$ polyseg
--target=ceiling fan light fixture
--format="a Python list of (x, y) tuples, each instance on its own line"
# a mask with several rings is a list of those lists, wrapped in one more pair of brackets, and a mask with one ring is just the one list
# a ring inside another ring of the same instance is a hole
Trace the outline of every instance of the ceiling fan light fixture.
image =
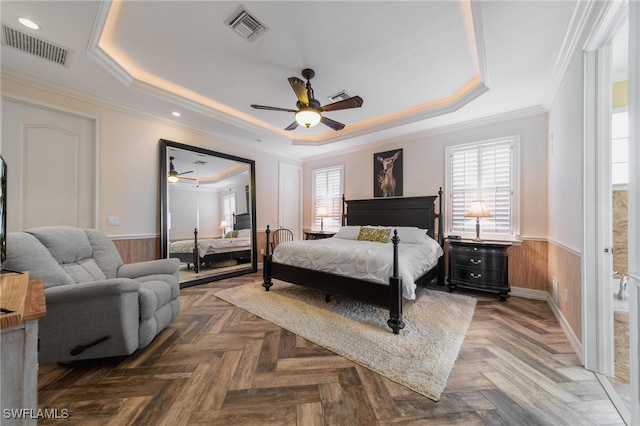
[(316, 125), (320, 122), (321, 118), (320, 114), (316, 109), (308, 108), (303, 108), (296, 112), (295, 117), (297, 123), (308, 128)]
[(172, 170), (169, 174), (167, 179), (169, 183), (177, 183), (179, 180), (179, 176), (178, 178), (177, 172), (173, 171)]

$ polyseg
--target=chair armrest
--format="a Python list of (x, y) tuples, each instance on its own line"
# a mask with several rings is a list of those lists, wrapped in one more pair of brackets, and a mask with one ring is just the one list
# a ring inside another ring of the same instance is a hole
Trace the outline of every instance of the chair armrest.
[(176, 274), (179, 270), (180, 262), (177, 258), (171, 258), (167, 259), (160, 259), (142, 262), (128, 264), (124, 264), (117, 270), (117, 277), (136, 279), (144, 276), (165, 274), (170, 275)]
[(139, 283), (131, 279), (125, 278), (116, 278), (92, 282), (63, 285), (50, 287), (45, 290), (46, 303), (70, 303), (88, 299), (93, 299), (100, 298), (111, 295), (120, 294), (129, 292), (138, 293), (140, 287)]

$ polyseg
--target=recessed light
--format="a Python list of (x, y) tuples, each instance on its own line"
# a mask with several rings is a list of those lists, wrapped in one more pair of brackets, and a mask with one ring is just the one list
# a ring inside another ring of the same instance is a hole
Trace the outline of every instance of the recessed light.
[(172, 115), (176, 117), (180, 117), (181, 115), (181, 113), (177, 111), (173, 111), (175, 112), (172, 112)]
[(40, 28), (40, 26), (36, 23), (30, 19), (26, 18), (19, 18), (18, 21), (23, 25), (31, 29), (35, 30), (39, 30)]

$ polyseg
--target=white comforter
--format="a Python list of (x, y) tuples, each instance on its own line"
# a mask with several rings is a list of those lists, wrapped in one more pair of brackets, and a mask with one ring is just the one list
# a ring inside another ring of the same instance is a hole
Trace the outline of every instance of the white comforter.
[[(251, 238), (238, 237), (240, 238), (227, 238), (205, 239), (198, 241), (198, 252), (201, 258), (208, 254), (221, 253), (232, 251), (237, 251), (243, 249), (251, 249)], [(193, 251), (194, 244), (193, 240), (185, 240), (171, 243), (170, 249), (171, 253), (192, 253)]]
[[(277, 246), (273, 254), (273, 262), (327, 272), (373, 282), (388, 284), (389, 278), (393, 273), (393, 244), (333, 238), (328, 239), (297, 241), (282, 243)], [(435, 240), (427, 238), (424, 244), (399, 244), (398, 248), (399, 266), (399, 274), (402, 278), (403, 296), (409, 300), (415, 299), (415, 280), (436, 265), (439, 257), (443, 254), (443, 250)]]

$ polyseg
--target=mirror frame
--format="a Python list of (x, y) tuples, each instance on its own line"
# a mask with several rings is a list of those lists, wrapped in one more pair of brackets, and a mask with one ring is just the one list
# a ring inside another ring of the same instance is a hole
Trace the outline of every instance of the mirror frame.
[(242, 269), (215, 274), (180, 282), (180, 287), (183, 288), (236, 276), (257, 272), (258, 258), (257, 245), (256, 208), (255, 161), (248, 159), (232, 155), (184, 144), (164, 139), (160, 139), (160, 174), (159, 178), (160, 194), (160, 222), (161, 226), (160, 241), (160, 252), (161, 258), (169, 258), (168, 240), (169, 236), (168, 231), (168, 219), (169, 215), (168, 202), (168, 192), (169, 184), (167, 180), (168, 172), (168, 148), (175, 148), (200, 154), (213, 156), (229, 160), (245, 163), (250, 166), (250, 204), (249, 211), (251, 215), (251, 233), (252, 237), (251, 260), (251, 264), (246, 269)]

